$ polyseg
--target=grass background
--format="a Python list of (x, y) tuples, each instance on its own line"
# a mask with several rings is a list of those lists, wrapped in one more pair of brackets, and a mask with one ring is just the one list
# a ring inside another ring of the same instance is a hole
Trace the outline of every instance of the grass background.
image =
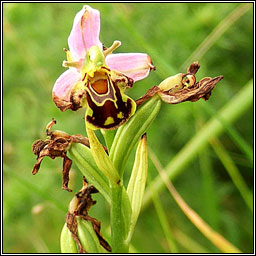
[[(51, 98), (51, 93), (54, 82), (65, 69), (60, 65), (65, 58), (64, 47), (68, 48), (67, 39), (70, 32), (75, 14), (82, 8), (83, 3), (3, 3), (3, 175), (3, 253), (60, 253), (59, 236), (63, 225), (68, 204), (74, 194), (61, 190), (61, 159), (44, 159), (38, 174), (33, 177), (31, 173), (35, 160), (31, 147), (34, 140), (45, 137), (45, 125), (54, 117), (57, 121), (55, 128), (74, 134), (85, 134), (83, 115), (85, 110), (61, 112), (56, 107)], [(219, 26), (224, 30), (219, 34), (215, 34), (210, 39), (211, 47), (203, 54), (196, 55), (201, 66), (197, 75), (198, 79), (208, 76), (224, 75), (224, 79), (218, 84), (209, 101), (187, 102), (176, 105), (163, 104), (160, 113), (148, 131), (148, 139), (149, 145), (163, 166), (167, 165), (171, 160), (198, 131), (201, 126), (208, 120), (235, 95), (239, 95), (240, 91), (253, 76), (253, 4), (246, 4), (233, 3), (91, 3), (91, 7), (101, 10), (101, 30), (100, 39), (106, 46), (110, 46), (114, 40), (120, 40), (123, 45), (116, 52), (146, 52), (150, 55), (157, 70), (151, 73), (147, 79), (137, 82), (128, 94), (136, 100), (150, 88), (169, 76), (186, 70), (186, 61), (196, 50), (205, 39)], [(253, 214), (245, 202), (213, 147), (209, 145), (200, 152), (174, 180), (174, 185), (187, 203), (214, 229), (245, 253), (253, 253)], [(247, 97), (251, 104), (230, 126), (224, 124), (224, 132), (218, 138), (224, 149), (231, 162), (237, 168), (252, 194), (253, 188), (253, 169), (252, 162), (239, 142), (247, 147), (247, 152), (251, 153), (253, 146), (253, 114), (252, 97)], [(159, 199), (169, 226), (168, 228), (179, 252), (220, 252), (191, 223), (180, 210), (166, 189), (159, 192)], [(160, 253), (171, 252), (153, 204), (149, 204), (141, 213), (132, 242), (134, 251)], [(102, 223), (102, 232), (107, 238), (109, 233), (109, 208), (100, 195), (95, 195), (97, 203), (90, 211), (91, 216), (97, 217)], [(81, 175), (74, 164), (71, 175), (71, 186), (74, 192), (81, 188)], [(158, 175), (151, 161), (149, 161), (149, 174), (152, 179)], [(126, 170), (127, 179), (132, 165), (132, 156)], [(237, 9), (234, 20), (227, 18)]]

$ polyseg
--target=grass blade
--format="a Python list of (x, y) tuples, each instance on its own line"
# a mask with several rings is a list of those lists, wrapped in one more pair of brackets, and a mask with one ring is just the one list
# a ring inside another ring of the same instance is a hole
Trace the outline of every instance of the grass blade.
[(240, 149), (247, 157), (250, 161), (252, 165), (253, 163), (253, 150), (251, 147), (243, 138), (231, 125), (226, 122), (218, 115), (217, 111), (213, 108), (209, 102), (205, 105), (205, 108), (203, 109), (220, 121), (230, 136)]
[[(169, 249), (171, 253), (178, 253), (178, 249), (173, 237), (170, 226), (168, 222), (167, 215), (166, 217), (165, 211), (163, 207), (159, 198), (158, 193), (155, 193), (152, 198), (154, 206), (160, 222), (162, 228), (168, 245)], [(151, 183), (151, 179), (148, 174), (148, 179)]]
[[(192, 209), (191, 209), (179, 194), (176, 190), (172, 183), (169, 181), (168, 177), (164, 171), (158, 167), (156, 167), (160, 175), (160, 177), (163, 181), (165, 185), (168, 189), (170, 193), (175, 200), (178, 205), (183, 212), (188, 218), (197, 228), (205, 237), (224, 253), (241, 253), (241, 251), (228, 241), (222, 236), (211, 228), (207, 223), (203, 221), (199, 215)], [(151, 152), (150, 153), (150, 157), (153, 163), (155, 164), (158, 160), (155, 155)]]
[(173, 229), (175, 239), (176, 239), (179, 244), (189, 251), (193, 253), (208, 253), (210, 252), (196, 241), (192, 239), (192, 238), (188, 236), (178, 229)]
[(238, 169), (234, 163), (232, 159), (228, 154), (223, 146), (218, 139), (211, 139), (210, 143), (214, 150), (217, 155), (226, 169), (234, 184), (236, 186), (245, 202), (252, 212), (253, 212), (253, 196), (246, 184)]
[(242, 4), (240, 5), (234, 10), (224, 19), (218, 24), (215, 28), (205, 39), (197, 48), (193, 53), (184, 63), (179, 69), (182, 70), (186, 68), (188, 66), (194, 61), (199, 61), (202, 57), (218, 39), (241, 17), (254, 5), (247, 3), (246, 4)]

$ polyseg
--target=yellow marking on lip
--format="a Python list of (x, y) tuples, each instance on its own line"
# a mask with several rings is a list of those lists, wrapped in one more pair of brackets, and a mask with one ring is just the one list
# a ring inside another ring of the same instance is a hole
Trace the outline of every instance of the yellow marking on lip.
[(108, 117), (104, 123), (105, 126), (109, 125), (114, 123), (114, 118), (112, 117)]
[(122, 112), (120, 112), (117, 114), (117, 118), (122, 119), (124, 118), (122, 117), (124, 117)]

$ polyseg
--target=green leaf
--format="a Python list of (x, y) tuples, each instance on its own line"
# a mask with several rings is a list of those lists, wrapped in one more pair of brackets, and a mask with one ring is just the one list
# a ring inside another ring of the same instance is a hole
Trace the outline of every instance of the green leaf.
[(87, 147), (81, 144), (77, 143), (73, 143), (70, 148), (68, 152), (68, 154), (70, 157), (75, 163), (81, 172), (85, 177), (89, 183), (93, 184), (110, 204), (111, 198), (110, 200), (111, 194), (109, 184), (107, 179), (105, 175), (101, 173), (96, 164), (92, 155), (91, 150)]
[(139, 143), (137, 148), (135, 160), (128, 186), (127, 191), (131, 204), (132, 212), (131, 219), (131, 223), (129, 233), (127, 240), (128, 242), (130, 241), (137, 221), (140, 211), (146, 183), (147, 176), (148, 162), (148, 154), (146, 134), (144, 134), (141, 139)]
[(141, 106), (139, 108), (136, 112), (134, 116), (131, 117), (129, 121), (118, 129), (114, 140), (111, 149), (109, 156), (117, 170), (119, 171), (120, 176), (122, 176), (124, 168), (131, 151), (140, 138), (146, 131), (149, 127), (157, 115), (160, 109), (161, 101), (158, 95), (156, 95), (147, 102)]

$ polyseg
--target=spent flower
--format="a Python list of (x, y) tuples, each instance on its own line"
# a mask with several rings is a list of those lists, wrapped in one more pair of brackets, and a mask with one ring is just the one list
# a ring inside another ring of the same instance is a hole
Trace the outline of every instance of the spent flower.
[(194, 102), (200, 100), (198, 99), (208, 100), (211, 95), (212, 90), (213, 90), (218, 82), (224, 78), (223, 76), (218, 76), (213, 78), (209, 77), (206, 77), (197, 82), (195, 75), (200, 67), (199, 62), (193, 62), (188, 68), (186, 73), (179, 73), (175, 75), (169, 77), (164, 80), (157, 86), (155, 86), (149, 89), (144, 96), (140, 98), (136, 101), (137, 105), (140, 105), (149, 99), (156, 95), (160, 96), (161, 100), (166, 103), (171, 104), (176, 104), (188, 101)]

